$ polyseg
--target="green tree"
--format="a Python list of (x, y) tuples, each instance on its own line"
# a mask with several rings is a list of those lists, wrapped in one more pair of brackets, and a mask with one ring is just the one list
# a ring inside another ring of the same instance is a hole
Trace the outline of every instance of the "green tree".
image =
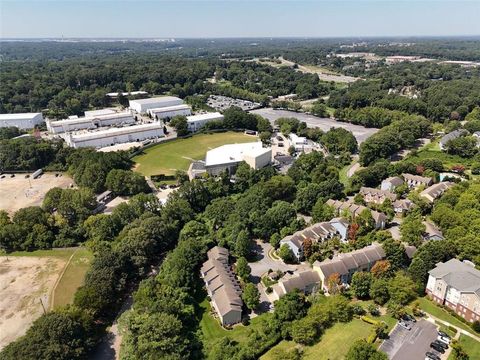
[(291, 263), (295, 261), (295, 256), (293, 252), (287, 244), (283, 244), (278, 251), (278, 254), (282, 259), (285, 263)]
[(237, 257), (241, 257), (248, 258), (250, 255), (252, 246), (252, 242), (248, 234), (245, 230), (243, 230), (238, 233), (236, 240), (235, 247), (235, 253)]
[(248, 262), (244, 257), (240, 257), (237, 261), (236, 266), (236, 272), (239, 277), (244, 281), (248, 280), (249, 277), (251, 273), (251, 269), (249, 265), (248, 266)]
[(306, 317), (292, 322), (290, 330), (291, 336), (294, 341), (300, 344), (309, 345), (313, 344), (318, 337), (319, 333), (319, 329), (318, 325), (314, 319), (308, 316)]
[(377, 350), (374, 345), (369, 343), (363, 339), (359, 339), (361, 340), (356, 340), (350, 348), (346, 355), (345, 359), (348, 360), (387, 360), (388, 358), (386, 354)]
[(242, 295), (242, 299), (244, 302), (248, 309), (253, 310), (257, 308), (259, 304), (260, 298), (260, 294), (256, 286), (252, 283), (247, 283), (243, 291)]
[(367, 272), (357, 272), (353, 274), (351, 284), (351, 288), (354, 294), (358, 298), (363, 299), (369, 297), (370, 286), (372, 282), (372, 275)]
[(315, 204), (312, 210), (312, 213), (313, 221), (317, 222), (328, 221), (335, 217), (335, 213), (334, 208), (326, 204), (325, 200), (323, 198), (319, 198)]
[(170, 122), (170, 125), (175, 128), (176, 131), (178, 136), (184, 136), (188, 134), (189, 133), (188, 128), (187, 117), (183, 116), (178, 115), (178, 116), (173, 117)]
[(380, 278), (381, 279), (373, 279), (373, 280), (370, 286), (369, 294), (370, 298), (374, 300), (376, 304), (384, 305), (390, 298), (389, 292), (388, 281), (384, 279)]

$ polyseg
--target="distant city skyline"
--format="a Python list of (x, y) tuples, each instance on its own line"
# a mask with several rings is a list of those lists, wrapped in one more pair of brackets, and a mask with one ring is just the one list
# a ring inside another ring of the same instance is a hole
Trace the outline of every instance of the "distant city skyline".
[(480, 36), (480, 1), (447, 1), (441, 0), (419, 1), (395, 0), (374, 1), (368, 0), (346, 1), (295, 1), (287, 0), (267, 1), (235, 0), (213, 1), (81, 1), (77, 0), (49, 1), (37, 0), (23, 1), (2, 0), (0, 4), (0, 38), (105, 38), (198, 38), (261, 37), (391, 37), (434, 36)]

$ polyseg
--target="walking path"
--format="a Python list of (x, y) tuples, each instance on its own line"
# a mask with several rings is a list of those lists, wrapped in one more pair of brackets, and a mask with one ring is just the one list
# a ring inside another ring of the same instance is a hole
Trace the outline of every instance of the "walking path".
[(441, 323), (447, 326), (455, 328), (459, 337), (461, 333), (462, 334), (468, 336), (474, 339), (479, 342), (480, 342), (480, 337), (475, 335), (470, 332), (465, 330), (446, 321), (440, 319), (428, 313), (425, 313), (429, 316), (428, 317), (432, 319), (436, 322)]

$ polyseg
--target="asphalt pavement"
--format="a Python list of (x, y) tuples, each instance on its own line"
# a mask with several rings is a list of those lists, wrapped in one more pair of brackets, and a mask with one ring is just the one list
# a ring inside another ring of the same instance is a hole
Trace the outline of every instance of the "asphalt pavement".
[(386, 353), (391, 360), (420, 360), (425, 358), (425, 353), (428, 351), (433, 351), (430, 347), (430, 343), (437, 338), (437, 329), (435, 325), (428, 321), (422, 319), (412, 324), (411, 330), (408, 330), (397, 324), (390, 334), (389, 338), (384, 341), (380, 347), (380, 350)]
[(331, 127), (338, 128), (342, 128), (350, 130), (360, 144), (380, 129), (374, 128), (368, 128), (358, 125), (351, 124), (346, 122), (342, 122), (329, 118), (321, 118), (316, 116), (303, 113), (286, 110), (281, 110), (270, 108), (262, 108), (260, 109), (252, 110), (251, 113), (258, 114), (267, 119), (272, 123), (277, 119), (281, 117), (294, 117), (301, 121), (306, 123), (308, 127), (312, 128), (317, 127), (327, 132)]

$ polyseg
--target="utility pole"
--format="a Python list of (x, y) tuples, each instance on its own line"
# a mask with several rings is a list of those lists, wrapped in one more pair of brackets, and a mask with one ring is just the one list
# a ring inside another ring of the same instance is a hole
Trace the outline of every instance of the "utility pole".
[(46, 315), (46, 310), (41, 297), (40, 299), (39, 297), (40, 303), (41, 303), (44, 315)]

